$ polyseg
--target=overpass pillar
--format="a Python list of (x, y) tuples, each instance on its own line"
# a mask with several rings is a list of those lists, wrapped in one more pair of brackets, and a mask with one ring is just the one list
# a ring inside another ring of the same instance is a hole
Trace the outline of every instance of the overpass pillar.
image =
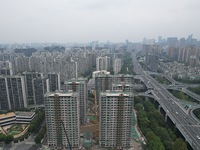
[(167, 122), (167, 117), (168, 117), (166, 113), (165, 115), (165, 122)]
[(160, 111), (161, 105), (159, 105), (158, 107), (159, 113)]

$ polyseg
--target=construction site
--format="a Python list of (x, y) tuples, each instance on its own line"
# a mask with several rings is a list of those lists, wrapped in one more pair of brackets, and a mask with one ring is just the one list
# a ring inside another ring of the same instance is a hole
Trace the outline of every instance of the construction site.
[[(83, 141), (83, 144), (85, 148), (89, 150), (89, 149), (93, 149), (92, 146), (93, 145), (97, 145), (99, 140), (99, 117), (97, 101), (96, 97), (96, 93), (94, 90), (93, 94), (94, 96), (93, 101), (90, 101), (90, 107), (89, 105), (90, 108), (87, 114), (86, 115), (87, 120), (86, 124), (81, 126), (80, 129), (81, 133), (84, 137), (85, 141)], [(88, 135), (91, 137), (87, 138)], [(89, 133), (90, 133), (92, 134), (88, 134)], [(91, 140), (88, 140), (89, 139)]]

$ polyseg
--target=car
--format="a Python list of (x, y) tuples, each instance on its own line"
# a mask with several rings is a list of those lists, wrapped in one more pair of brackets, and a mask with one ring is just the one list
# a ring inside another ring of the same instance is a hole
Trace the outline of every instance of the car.
[(178, 112), (176, 110), (176, 114), (178, 114)]
[(199, 135), (195, 136), (198, 137), (196, 138), (200, 140), (200, 136)]

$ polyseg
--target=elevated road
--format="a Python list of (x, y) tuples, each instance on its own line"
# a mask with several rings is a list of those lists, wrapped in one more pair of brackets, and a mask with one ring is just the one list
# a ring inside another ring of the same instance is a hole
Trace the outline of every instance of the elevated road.
[(163, 108), (166, 113), (174, 123), (179, 131), (180, 131), (185, 138), (186, 140), (191, 146), (194, 150), (200, 150), (200, 128), (198, 120), (195, 119), (189, 115), (188, 114), (188, 113), (181, 108), (177, 102), (175, 97), (162, 85), (160, 84), (153, 78), (148, 74), (143, 72), (143, 70), (137, 60), (133, 58), (134, 71), (139, 75), (146, 86), (150, 89), (151, 89), (153, 94), (156, 98), (161, 107)]
[(167, 85), (163, 86), (167, 89), (177, 90), (183, 92), (196, 100), (200, 102), (200, 95), (197, 94), (185, 88), (181, 88), (174, 86), (165, 86)]

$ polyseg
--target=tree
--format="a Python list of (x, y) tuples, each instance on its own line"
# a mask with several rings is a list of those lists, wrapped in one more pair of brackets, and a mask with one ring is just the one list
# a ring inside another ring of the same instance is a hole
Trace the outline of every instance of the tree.
[(36, 144), (40, 144), (41, 140), (41, 137), (40, 136), (36, 136), (34, 140)]
[(172, 150), (189, 150), (187, 148), (186, 141), (185, 143), (182, 139), (178, 138), (178, 140), (177, 138), (172, 147)]
[(7, 135), (9, 136), (6, 136), (4, 140), (5, 144), (8, 144), (14, 140), (12, 139), (14, 139), (12, 135)]
[(143, 105), (142, 105), (138, 103), (138, 104), (135, 105), (135, 109), (138, 111), (143, 110)]
[(162, 142), (161, 141), (159, 137), (155, 135), (152, 131), (148, 131), (146, 134), (146, 136), (148, 143), (148, 148), (152, 150), (164, 150), (165, 149)]
[(4, 134), (0, 133), (0, 142), (4, 140), (6, 136)]

